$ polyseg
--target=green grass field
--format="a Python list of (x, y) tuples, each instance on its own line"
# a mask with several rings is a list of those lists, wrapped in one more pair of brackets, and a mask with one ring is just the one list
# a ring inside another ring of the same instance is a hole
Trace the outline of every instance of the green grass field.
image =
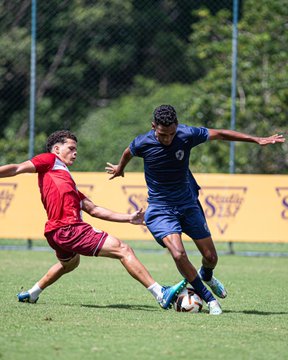
[[(224, 312), (222, 316), (209, 316), (206, 309), (200, 314), (177, 313), (173, 310), (165, 311), (159, 307), (150, 293), (128, 275), (118, 261), (104, 258), (82, 258), (79, 268), (61, 279), (42, 294), (37, 304), (17, 303), (16, 294), (23, 287), (27, 290), (55, 261), (54, 254), (49, 252), (2, 250), (0, 254), (1, 287), (0, 308), (1, 329), (0, 344), (0, 360), (36, 360), (53, 359), (62, 360), (119, 359), (156, 360), (181, 358), (200, 360), (205, 359), (270, 359), (288, 359), (288, 290), (287, 286), (288, 272), (288, 257), (248, 257), (236, 255), (221, 255), (216, 274), (225, 284), (229, 292), (227, 299), (221, 301)], [(147, 251), (160, 248), (152, 242), (142, 244), (132, 243), (138, 256), (148, 268), (155, 279), (162, 284), (171, 284), (181, 280), (171, 259), (167, 252)], [(200, 255), (193, 253), (190, 257), (196, 266), (200, 266)], [(281, 251), (288, 251), (288, 245), (280, 245)]]

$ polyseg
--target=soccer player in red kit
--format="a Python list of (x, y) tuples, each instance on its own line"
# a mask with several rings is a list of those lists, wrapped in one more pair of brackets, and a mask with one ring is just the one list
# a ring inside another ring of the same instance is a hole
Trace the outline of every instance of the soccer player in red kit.
[(153, 278), (128, 245), (104, 231), (98, 230), (82, 220), (81, 211), (84, 211), (93, 217), (114, 222), (129, 222), (136, 225), (143, 223), (143, 211), (139, 210), (131, 214), (124, 214), (115, 212), (96, 205), (77, 189), (76, 185), (67, 167), (72, 165), (76, 159), (77, 153), (77, 139), (74, 134), (66, 130), (53, 132), (49, 137), (46, 144), (47, 152), (36, 156), (29, 160), (19, 164), (9, 164), (0, 167), (0, 177), (9, 177), (25, 173), (38, 173), (38, 181), (42, 202), (46, 211), (48, 219), (45, 225), (45, 236), (49, 244), (55, 251), (58, 261), (48, 271), (32, 288), (17, 295), (20, 302), (36, 303), (41, 292), (56, 281), (63, 275), (73, 270), (79, 265), (80, 255), (89, 256), (102, 256), (120, 260), (122, 264), (130, 275), (146, 287), (164, 309), (168, 309), (177, 295), (186, 285), (186, 280), (182, 280), (176, 285), (169, 287), (159, 285)]

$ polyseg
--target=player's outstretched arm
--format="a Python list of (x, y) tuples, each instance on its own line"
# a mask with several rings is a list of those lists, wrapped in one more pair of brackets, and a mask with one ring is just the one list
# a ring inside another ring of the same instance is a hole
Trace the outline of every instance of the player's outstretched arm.
[(82, 210), (89, 214), (90, 216), (104, 220), (108, 221), (117, 222), (127, 222), (136, 225), (140, 225), (144, 224), (144, 213), (141, 209), (131, 214), (118, 213), (108, 209), (99, 206), (94, 204), (90, 199), (86, 198), (82, 201)]
[(1, 166), (0, 167), (0, 178), (11, 177), (24, 173), (35, 173), (36, 171), (34, 164), (29, 160), (18, 164), (9, 164)]
[(124, 177), (124, 170), (126, 166), (133, 156), (132, 155), (130, 151), (129, 147), (125, 149), (122, 155), (118, 165), (110, 164), (112, 163), (107, 162), (107, 167), (106, 165), (105, 169), (108, 174), (112, 174), (112, 176), (108, 179), (110, 180), (115, 178), (116, 177), (120, 176)]
[(269, 144), (282, 143), (286, 141), (285, 137), (281, 134), (277, 134), (267, 137), (258, 137), (243, 133), (231, 130), (217, 129), (208, 129), (209, 131), (209, 140), (221, 140), (232, 141), (251, 142), (256, 143), (262, 146), (264, 146)]

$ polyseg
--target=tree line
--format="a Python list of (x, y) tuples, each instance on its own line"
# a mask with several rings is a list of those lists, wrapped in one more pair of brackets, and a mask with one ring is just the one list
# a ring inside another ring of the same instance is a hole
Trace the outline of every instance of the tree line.
[[(181, 122), (186, 122), (196, 126), (202, 125), (213, 128), (229, 128), (231, 112), (232, 1), (142, 0), (53, 1), (39, 3), (37, 11), (37, 98), (35, 152), (42, 151), (46, 136), (57, 129), (68, 128), (76, 132), (79, 138), (79, 158), (74, 169), (85, 171), (102, 171), (106, 161), (117, 161), (121, 152), (138, 133), (149, 130), (153, 108), (163, 103), (170, 103), (176, 107)], [(281, 0), (256, 2), (252, 0), (240, 1), (238, 54), (237, 109), (237, 130), (262, 136), (285, 130), (287, 114), (287, 30), (287, 6)], [(29, 116), (30, 57), (30, 1), (4, 1), (0, 6), (1, 21), (0, 50), (0, 103), (1, 125), (0, 155), (2, 163), (27, 159)], [(236, 171), (242, 173), (287, 173), (286, 144), (277, 148), (261, 148), (248, 144), (236, 144)], [(229, 150), (227, 144), (210, 144), (192, 152), (191, 165), (194, 171), (205, 172), (228, 172)], [(141, 170), (141, 162), (136, 162), (128, 170)]]

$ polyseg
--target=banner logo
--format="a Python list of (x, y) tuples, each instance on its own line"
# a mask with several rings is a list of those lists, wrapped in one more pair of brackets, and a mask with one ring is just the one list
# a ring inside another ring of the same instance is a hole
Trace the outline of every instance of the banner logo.
[[(144, 211), (146, 210), (148, 205), (147, 200), (147, 189), (145, 185), (129, 185), (125, 186), (122, 186), (122, 190), (126, 196), (127, 198), (128, 203), (128, 207), (127, 212), (130, 214), (140, 209)], [(146, 226), (141, 226), (142, 229), (145, 233), (149, 230), (147, 230)]]
[[(244, 201), (244, 198), (247, 191), (247, 187), (226, 187), (208, 186), (206, 187), (202, 187), (200, 191), (200, 198), (206, 218), (210, 224), (214, 223), (216, 227), (221, 234), (224, 234), (233, 219), (235, 219)], [(140, 209), (141, 208), (145, 211), (147, 207), (147, 190), (146, 186), (136, 185), (122, 186), (122, 190), (127, 197), (128, 205), (127, 213), (131, 213)], [(143, 231), (147, 231), (146, 227), (143, 227)]]
[(247, 191), (247, 187), (235, 187), (203, 186), (200, 191), (200, 198), (206, 218), (211, 225), (214, 223), (220, 234), (224, 234), (228, 227), (231, 223), (237, 216), (242, 206)]
[(275, 189), (278, 196), (279, 197), (281, 198), (281, 203), (283, 207), (283, 209), (281, 212), (281, 216), (283, 220), (288, 220), (288, 187), (278, 187)]
[(15, 195), (15, 191), (17, 187), (17, 184), (15, 183), (0, 183), (0, 212), (1, 216), (2, 214), (4, 215), (9, 207), (10, 207), (12, 201)]

